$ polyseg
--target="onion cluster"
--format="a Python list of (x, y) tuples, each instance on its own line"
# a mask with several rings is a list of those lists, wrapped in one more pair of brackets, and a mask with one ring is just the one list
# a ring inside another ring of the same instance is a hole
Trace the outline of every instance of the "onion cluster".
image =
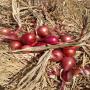
[(20, 49), (24, 49), (36, 46), (45, 46), (49, 44), (53, 44), (52, 45), (59, 43), (59, 38), (55, 36), (51, 35), (50, 31), (47, 25), (42, 25), (41, 27), (40, 25), (36, 31), (28, 32), (25, 33), (20, 36), (18, 35), (17, 34), (15, 31), (9, 28), (3, 28), (0, 30), (0, 34), (5, 36), (4, 40), (7, 41), (9, 41), (11, 49), (14, 50)]
[[(31, 47), (44, 46), (52, 45), (61, 44), (70, 43), (74, 41), (72, 37), (70, 35), (62, 34), (59, 36), (52, 35), (52, 34), (49, 27), (46, 25), (41, 25), (43, 26), (39, 26), (36, 31), (28, 32), (25, 33), (20, 36), (13, 30), (5, 28), (1, 29), (0, 32), (1, 35), (5, 35), (5, 41), (9, 41), (9, 44), (12, 50), (22, 49), (26, 49)], [(53, 69), (50, 73), (49, 71), (49, 75), (54, 75), (58, 77), (63, 81), (68, 82), (72, 79), (73, 75), (76, 75), (82, 72), (81, 71), (78, 67), (78, 69), (75, 69), (76, 65), (76, 59), (74, 57), (76, 53), (76, 52), (79, 47), (75, 46), (71, 46), (67, 47), (54, 49), (53, 48), (51, 57), (50, 62), (53, 62), (60, 63), (60, 66), (63, 68), (59, 68)], [(89, 72), (85, 69), (83, 69), (84, 74), (85, 73), (87, 73)], [(29, 51), (25, 52), (28, 53), (32, 53)]]
[[(60, 67), (61, 65), (62, 67), (59, 71), (60, 75), (59, 76), (61, 80), (65, 82), (69, 82), (72, 78), (74, 74), (72, 73), (74, 72), (73, 69), (76, 65), (76, 58), (75, 60), (74, 56), (76, 53), (76, 51), (78, 48), (74, 46), (70, 46), (72, 47), (67, 47), (56, 49), (55, 48), (52, 52), (52, 56), (50, 60), (50, 61), (58, 63), (60, 63)], [(63, 43), (68, 42), (67, 39), (66, 39), (65, 38), (66, 38), (66, 34), (65, 37), (64, 36), (63, 37), (63, 38), (60, 38)], [(73, 41), (72, 40), (71, 38), (70, 40), (70, 36), (67, 36), (67, 38), (69, 37), (68, 41), (69, 40)], [(64, 41), (64, 38), (66, 40)], [(56, 72), (58, 72), (57, 70)], [(53, 72), (52, 74), (54, 74)]]

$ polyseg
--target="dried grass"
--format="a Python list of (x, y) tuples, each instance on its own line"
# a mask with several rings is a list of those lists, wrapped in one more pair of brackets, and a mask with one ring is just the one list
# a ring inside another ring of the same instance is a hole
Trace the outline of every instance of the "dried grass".
[[(63, 31), (67, 32), (72, 35), (76, 37), (76, 42), (69, 44), (68, 43), (64, 45), (50, 45), (46, 47), (34, 47), (26, 50), (35, 51), (40, 51), (44, 50), (43, 54), (39, 55), (39, 53), (31, 54), (25, 54), (21, 53), (25, 50), (17, 50), (12, 52), (5, 43), (1, 44), (0, 47), (0, 58), (1, 56), (0, 65), (0, 85), (6, 88), (4, 89), (7, 90), (58, 90), (58, 87), (56, 87), (62, 83), (60, 81), (59, 83), (56, 77), (56, 82), (48, 77), (46, 71), (55, 65), (58, 65), (55, 63), (51, 63), (47, 60), (50, 58), (50, 54), (52, 49), (57, 48), (68, 46), (74, 46), (72, 45), (80, 46), (82, 47), (81, 51), (78, 51), (76, 58), (81, 61), (82, 61), (82, 65), (83, 67), (86, 65), (90, 65), (90, 50), (88, 49), (90, 46), (89, 44), (90, 40), (90, 14), (90, 9), (88, 4), (90, 1), (88, 0), (0, 0), (0, 28), (5, 27), (9, 27), (14, 29), (18, 26), (22, 28), (22, 32), (20, 34), (24, 33), (25, 32), (29, 32), (34, 30), (39, 26), (43, 24), (48, 24), (50, 28), (57, 26), (58, 29), (57, 30), (58, 33)], [(66, 88), (66, 90), (70, 89), (73, 90), (79, 90), (85, 88), (90, 88), (90, 77), (86, 77), (80, 76), (78, 77), (74, 77), (72, 81), (74, 83), (70, 83), (70, 86), (67, 85), (65, 88)], [(33, 28), (31, 20), (34, 18), (37, 19), (37, 23)], [(63, 25), (62, 26), (62, 27), (59, 26)], [(87, 19), (87, 23), (86, 21)], [(81, 39), (80, 37), (81, 35)], [(83, 86), (84, 84), (84, 88)]]

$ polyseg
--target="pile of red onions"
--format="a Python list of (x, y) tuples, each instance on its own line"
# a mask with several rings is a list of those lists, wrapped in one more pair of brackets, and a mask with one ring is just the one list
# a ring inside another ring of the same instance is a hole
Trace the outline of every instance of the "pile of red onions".
[[(31, 47), (40, 46), (46, 46), (50, 44), (51, 45), (61, 44), (68, 43), (72, 43), (70, 42), (74, 41), (72, 37), (70, 35), (62, 34), (60, 36), (56, 36), (52, 35), (48, 26), (46, 25), (41, 25), (43, 26), (39, 26), (36, 31), (24, 33), (22, 36), (18, 36), (16, 32), (13, 30), (7, 28), (3, 28), (0, 30), (0, 34), (5, 36), (5, 40), (10, 42), (9, 43), (9, 44), (12, 50), (22, 49), (26, 49)], [(60, 48), (52, 50), (52, 54), (51, 57), (50, 62), (53, 62), (60, 63), (60, 66), (63, 68), (58, 68), (54, 69), (48, 73), (50, 74), (48, 75), (54, 75), (58, 77), (63, 81), (65, 82), (69, 82), (75, 74), (76, 75), (82, 73), (80, 68), (75, 68), (76, 66), (76, 59), (74, 57), (76, 53), (76, 52), (79, 47), (75, 46), (70, 46), (68, 47)], [(85, 68), (84, 70), (83, 68), (83, 73), (88, 73), (88, 70), (90, 70), (90, 69), (85, 70), (87, 69)], [(31, 52), (26, 52), (29, 53)]]

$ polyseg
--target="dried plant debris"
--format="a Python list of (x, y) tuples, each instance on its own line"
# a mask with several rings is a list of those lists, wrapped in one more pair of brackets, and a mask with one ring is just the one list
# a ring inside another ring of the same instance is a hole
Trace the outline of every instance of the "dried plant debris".
[[(76, 52), (75, 58), (77, 59), (77, 65), (81, 66), (79, 68), (83, 67), (82, 71), (83, 75), (80, 74), (79, 76), (74, 76), (70, 83), (66, 84), (64, 88), (60, 89), (62, 90), (89, 90), (90, 88), (90, 75), (86, 75), (85, 71), (84, 66), (86, 66), (90, 67), (90, 0), (0, 0), (0, 29), (5, 27), (7, 28), (11, 28), (15, 31), (17, 27), (22, 28), (22, 29), (19, 34), (21, 35), (26, 32), (30, 32), (35, 30), (40, 26), (44, 24), (48, 25), (51, 29), (52, 34), (57, 36), (64, 32), (69, 34), (70, 35), (74, 36), (76, 42), (72, 43), (67, 43), (63, 45), (50, 45), (44, 46), (32, 47), (28, 49), (23, 49), (12, 51), (9, 47), (8, 43), (1, 43), (2, 39), (0, 33), (0, 90), (59, 90), (63, 84), (62, 80), (58, 79), (58, 77), (52, 76), (49, 77), (48, 72), (49, 71), (53, 68), (57, 67), (61, 68), (59, 64), (55, 62), (50, 62), (51, 54), (52, 50), (58, 48), (62, 48), (68, 46), (78, 46), (82, 47)], [(37, 53), (23, 53), (23, 51), (28, 51), (26, 50), (34, 52), (36, 51)], [(54, 33), (52, 28), (56, 29), (55, 30)], [(39, 54), (38, 52), (39, 50), (40, 52)]]

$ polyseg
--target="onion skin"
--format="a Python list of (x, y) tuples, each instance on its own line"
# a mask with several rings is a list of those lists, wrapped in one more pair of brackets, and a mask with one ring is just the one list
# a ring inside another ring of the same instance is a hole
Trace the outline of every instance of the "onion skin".
[(82, 68), (84, 74), (88, 76), (90, 75), (90, 67), (86, 67)]
[(54, 45), (59, 43), (59, 38), (55, 36), (49, 36), (43, 39), (45, 42), (45, 43)]
[(52, 71), (53, 74), (58, 77), (60, 76), (60, 68), (56, 67), (54, 67)]
[(82, 74), (82, 69), (80, 67), (76, 67), (72, 69), (73, 75), (76, 76), (80, 76), (78, 75)]
[(60, 75), (60, 70), (57, 68), (55, 68), (50, 71), (48, 71), (48, 76), (52, 78), (55, 77), (59, 77)]
[(13, 50), (20, 49), (22, 45), (21, 42), (17, 41), (11, 41), (10, 44), (11, 49)]
[(65, 47), (64, 49), (63, 47), (63, 52), (65, 55), (66, 56), (71, 57), (75, 55), (76, 53), (75, 47)]
[(72, 69), (76, 64), (76, 61), (74, 57), (64, 57), (62, 61), (62, 66), (63, 64), (64, 71), (68, 71)]
[(83, 67), (76, 67), (72, 69), (73, 75), (75, 76), (79, 76), (80, 74), (89, 76), (90, 74), (90, 67), (86, 67), (86, 65), (83, 69)]
[(69, 72), (62, 70), (60, 72), (60, 79), (65, 82), (70, 82), (70, 81), (73, 77), (72, 71), (67, 71)]
[(60, 90), (65, 90), (65, 88), (66, 84), (63, 80), (62, 83), (60, 87)]
[(52, 52), (52, 56), (51, 61), (56, 62), (58, 62), (62, 60), (63, 58), (63, 54), (61, 50), (59, 49), (54, 49)]
[(20, 39), (23, 44), (30, 45), (32, 46), (36, 44), (36, 39), (37, 41), (35, 33), (33, 32), (29, 33), (26, 33), (22, 35), (21, 39)]
[(50, 79), (51, 78), (55, 78), (56, 77), (53, 73), (52, 71), (47, 71), (47, 73)]
[(43, 26), (39, 26), (39, 29), (38, 27), (37, 32), (38, 36), (42, 37), (43, 38), (49, 36), (50, 34), (48, 26), (44, 25)]

